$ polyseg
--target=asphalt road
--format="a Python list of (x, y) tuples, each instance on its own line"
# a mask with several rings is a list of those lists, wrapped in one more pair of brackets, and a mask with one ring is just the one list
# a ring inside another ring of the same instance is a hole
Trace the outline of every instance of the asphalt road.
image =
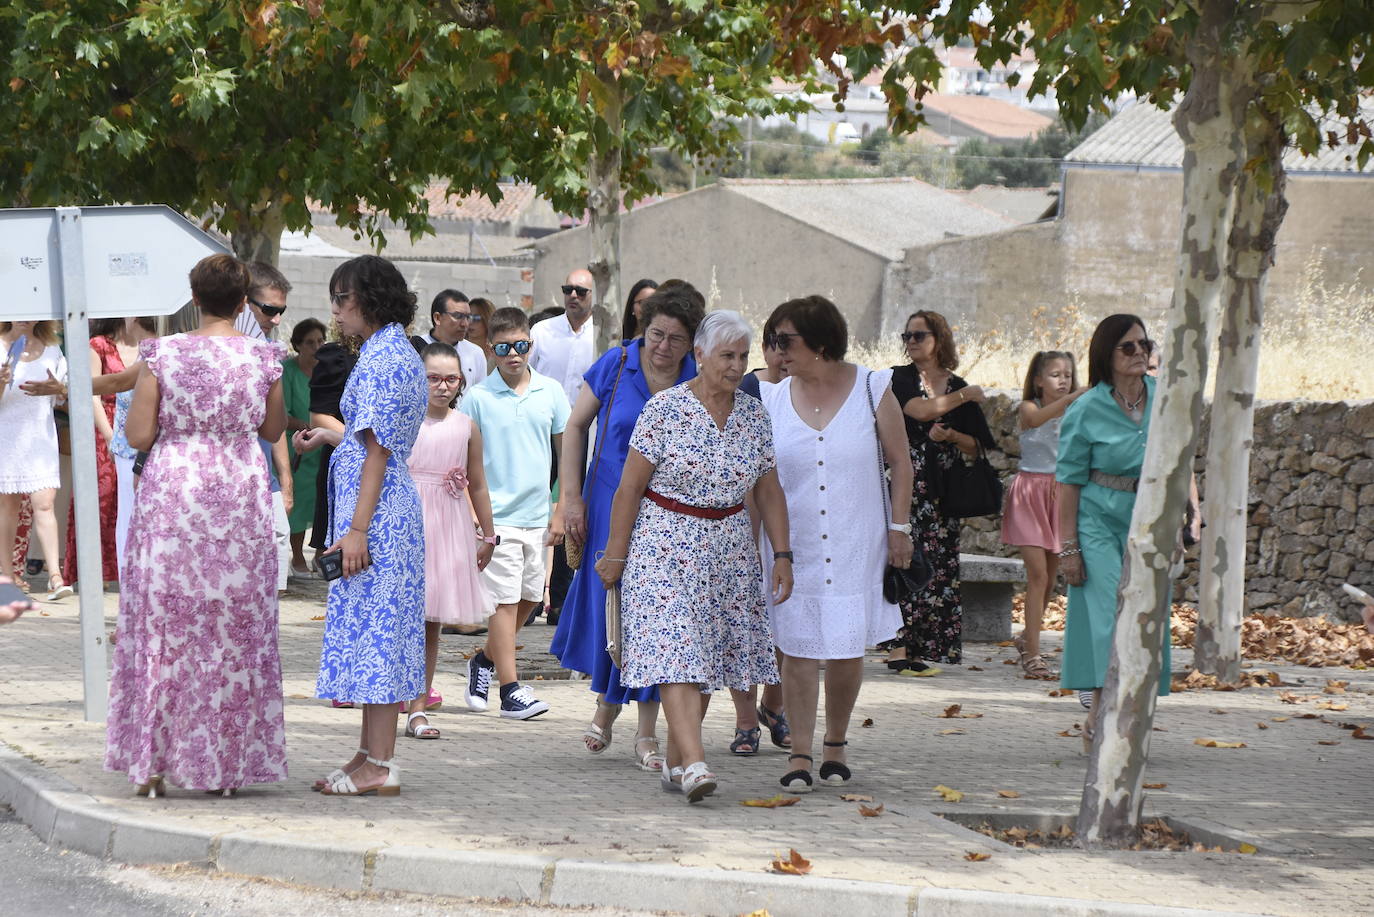
[(47, 847), (6, 807), (0, 805), (0, 914), (30, 917), (66, 917), (76, 914), (128, 917), (282, 917), (305, 915), (312, 917), (437, 917), (444, 914), (471, 917), (640, 917), (650, 912), (605, 908), (572, 910), (395, 894), (356, 894), (315, 890), (279, 882), (223, 875), (189, 867), (138, 868), (108, 863), (82, 853)]

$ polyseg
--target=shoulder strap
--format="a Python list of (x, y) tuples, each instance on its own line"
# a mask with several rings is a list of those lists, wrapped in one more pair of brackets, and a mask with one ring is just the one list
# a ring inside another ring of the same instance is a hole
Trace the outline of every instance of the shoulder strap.
[(881, 440), (876, 413), (876, 406), (871, 385), (871, 380), (874, 373), (870, 369), (865, 381), (865, 386), (874, 427), (877, 461), (879, 472), (879, 484), (884, 510), (884, 523), (885, 527), (891, 520), (891, 510), (888, 489), (886, 485), (886, 465), (883, 458)]
[(595, 455), (587, 476), (587, 481), (593, 480), (597, 469), (607, 436), (612, 407), (622, 377), (628, 354), (628, 346), (622, 343), (619, 364), (616, 377), (604, 414), (607, 422), (598, 429), (598, 434)]

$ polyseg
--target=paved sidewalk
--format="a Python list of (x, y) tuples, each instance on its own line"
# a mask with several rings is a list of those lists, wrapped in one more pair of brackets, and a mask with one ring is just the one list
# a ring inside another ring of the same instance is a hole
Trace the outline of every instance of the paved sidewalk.
[[(892, 901), (896, 913), (999, 913), (1052, 913), (1008, 894), (1286, 915), (1374, 914), (1374, 810), (1369, 779), (1374, 743), (1358, 741), (1338, 723), (1374, 721), (1374, 672), (1274, 666), (1293, 687), (1180, 693), (1161, 702), (1147, 781), (1168, 784), (1148, 797), (1145, 813), (1219, 823), (1253, 838), (1260, 853), (1016, 851), (933, 816), (932, 812), (1071, 813), (1077, 808), (1085, 765), (1078, 739), (1057, 736), (1082, 719), (1075, 699), (1048, 697), (1055, 684), (1022, 680), (1009, 647), (967, 646), (966, 664), (929, 679), (900, 679), (871, 663), (855, 717), (849, 758), (857, 778), (850, 789), (885, 804), (881, 817), (865, 818), (833, 788), (819, 789), (788, 809), (745, 808), (740, 800), (774, 795), (787, 761), (771, 744), (753, 759), (729, 756), (734, 714), (727, 698), (718, 698), (707, 720), (708, 760), (722, 781), (717, 796), (690, 809), (632, 763), (633, 711), (618, 721), (612, 748), (596, 758), (586, 754), (580, 736), (594, 705), (585, 684), (558, 676), (556, 661), (544, 653), (553, 630), (541, 622), (522, 631), (524, 668), (548, 673), (533, 684), (552, 712), (524, 724), (466, 712), (462, 703), (464, 660), (477, 639), (444, 637), (436, 686), (446, 698), (432, 722), (444, 732), (441, 741), (397, 740), (404, 792), (396, 799), (332, 799), (309, 792), (308, 783), (350, 756), (358, 731), (357, 711), (337, 711), (311, 696), (322, 625), (322, 587), (295, 582), (281, 609), (290, 781), (248, 789), (232, 800), (175, 790), (164, 800), (136, 799), (124, 776), (103, 772), (103, 727), (83, 722), (76, 601), (43, 606), (0, 632), (0, 740), (92, 799), (73, 795), (77, 808), (114, 823), (215, 838), (209, 848), (219, 868), (344, 887), (423, 874), (420, 890), (520, 897), (558, 903), (612, 903), (651, 909), (734, 914), (767, 904), (774, 915), (825, 911), (821, 901)], [(814, 863), (808, 877), (768, 876), (769, 860), (793, 847)], [(680, 897), (682, 866), (723, 870), (695, 896)], [(318, 845), (318, 868), (287, 859), (289, 843)], [(1243, 749), (1200, 748), (1198, 737), (1244, 741)], [(940, 783), (965, 793), (960, 803), (945, 803), (931, 790)], [(358, 856), (358, 877), (344, 871), (330, 851)], [(1328, 676), (1350, 682), (1344, 695), (1322, 695)], [(115, 833), (111, 853), (134, 851), (132, 836)], [(0, 758), (0, 768), (39, 770), (11, 754)], [(954, 702), (980, 718), (938, 718)], [(443, 884), (460, 860), (468, 885)], [(922, 892), (919, 902), (911, 889), (967, 889), (971, 896)], [(965, 860), (970, 851), (992, 853), (984, 862)], [(1323, 702), (1349, 705), (1343, 712), (1317, 708)], [(112, 630), (117, 596), (105, 602)], [(639, 897), (624, 899), (627, 875)], [(862, 887), (827, 879), (887, 884)], [(1306, 699), (1284, 704), (1281, 691)]]

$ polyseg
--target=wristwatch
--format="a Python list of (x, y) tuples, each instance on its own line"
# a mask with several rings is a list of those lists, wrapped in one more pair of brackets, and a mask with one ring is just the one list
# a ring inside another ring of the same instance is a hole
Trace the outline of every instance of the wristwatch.
[(898, 532), (910, 536), (913, 529), (909, 523), (895, 523), (889, 522), (887, 527), (890, 532)]
[(498, 533), (493, 535), (480, 537), (480, 541), (497, 547), (501, 542), (501, 537)]

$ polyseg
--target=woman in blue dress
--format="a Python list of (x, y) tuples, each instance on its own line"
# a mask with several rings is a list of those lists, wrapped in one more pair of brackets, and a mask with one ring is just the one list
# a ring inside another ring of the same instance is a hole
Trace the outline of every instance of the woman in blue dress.
[[(606, 649), (604, 609), (606, 589), (592, 568), (598, 553), (604, 549), (608, 535), (611, 504), (620, 480), (634, 426), (650, 396), (695, 377), (697, 368), (690, 353), (696, 329), (704, 315), (704, 298), (687, 283), (665, 285), (643, 303), (640, 320), (644, 335), (604, 354), (584, 375), (585, 380), (564, 433), (559, 472), (565, 487), (553, 524), (555, 533), (565, 528), (567, 537), (584, 544), (583, 561), (570, 587), (550, 650), (566, 668), (589, 675), (598, 707), (583, 737), (588, 752), (600, 755), (612, 742), (612, 725), (626, 701), (638, 703), (638, 725), (633, 754), (641, 770), (660, 772), (664, 763), (655, 734), (659, 705), (657, 687), (626, 689)], [(597, 434), (585, 486), (575, 486), (583, 480), (589, 427), (596, 420)]]
[(342, 332), (365, 340), (340, 402), (345, 428), (342, 434), (322, 428), (299, 432), (293, 441), (300, 452), (328, 443), (335, 446), (329, 466), (330, 522), (327, 552), (340, 551), (344, 575), (331, 584), (316, 694), (320, 697), (364, 706), (358, 754), (316, 785), (327, 795), (399, 794), (399, 770), (393, 763), (398, 705), (424, 694), (424, 544), (421, 506), (406, 464), (426, 412), (427, 386), (424, 368), (404, 330), (414, 317), (416, 299), (393, 264), (377, 256), (362, 256), (339, 265), (330, 281), (331, 309)]
[[(1089, 389), (1066, 410), (1061, 423), (1056, 469), (1060, 506), (1060, 567), (1069, 588), (1060, 686), (1079, 692), (1080, 702), (1091, 710), (1083, 729), (1085, 749), (1090, 746), (1112, 647), (1124, 553), (1146, 447), (1155, 380), (1147, 375), (1148, 359), (1154, 347), (1139, 316), (1117, 313), (1098, 323), (1089, 347)], [(1170, 633), (1167, 621), (1160, 630), (1163, 660), (1158, 693), (1166, 696), (1170, 685)]]

